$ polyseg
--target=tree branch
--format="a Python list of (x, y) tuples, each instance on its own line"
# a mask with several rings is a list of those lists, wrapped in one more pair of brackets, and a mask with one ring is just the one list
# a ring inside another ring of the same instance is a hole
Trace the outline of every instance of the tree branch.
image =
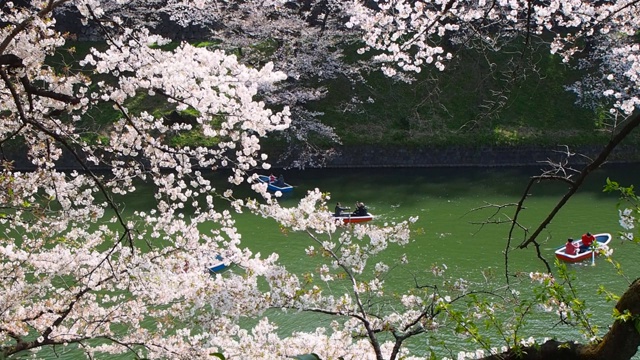
[(635, 355), (640, 344), (640, 333), (636, 326), (640, 319), (640, 279), (636, 279), (630, 286), (617, 303), (615, 307), (619, 313), (629, 312), (630, 316), (628, 320), (617, 319), (601, 341), (594, 344), (584, 345), (571, 342), (559, 342), (555, 340), (548, 341), (541, 345), (535, 345), (517, 349), (511, 349), (506, 352), (482, 358), (482, 360), (627, 360)]
[(587, 177), (595, 170), (602, 166), (613, 151), (634, 129), (640, 125), (640, 114), (633, 118), (614, 136), (600, 153), (597, 158), (590, 163), (584, 168), (573, 182), (565, 194), (529, 238), (521, 243), (518, 248), (523, 249), (533, 242), (537, 237), (553, 219), (560, 210), (577, 191), (581, 186)]

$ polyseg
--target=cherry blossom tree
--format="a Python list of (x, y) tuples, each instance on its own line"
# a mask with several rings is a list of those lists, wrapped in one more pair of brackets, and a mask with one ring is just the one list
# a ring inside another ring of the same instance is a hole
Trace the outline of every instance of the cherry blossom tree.
[[(171, 52), (157, 49), (165, 41), (141, 29), (134, 30), (117, 27), (117, 22), (103, 23), (109, 37), (107, 50), (92, 52), (80, 65), (84, 70), (63, 72), (48, 65), (46, 59), (65, 43), (64, 37), (53, 29), (52, 10), (66, 2), (3, 4), (1, 58), (3, 113), (2, 146), (26, 155), (33, 171), (17, 171), (14, 157), (3, 158), (2, 189), (2, 291), (1, 350), (6, 358), (45, 348), (61, 351), (68, 345), (88, 355), (131, 352), (143, 357), (189, 358), (218, 353), (225, 344), (214, 340), (221, 332), (226, 338), (239, 331), (233, 318), (260, 311), (266, 304), (266, 294), (256, 287), (257, 278), (272, 278), (282, 271), (274, 255), (262, 260), (241, 247), (231, 214), (214, 208), (214, 196), (223, 196), (198, 170), (227, 166), (236, 170), (230, 181), (238, 183), (246, 179), (246, 171), (263, 164), (259, 138), (272, 131), (287, 129), (290, 121), (287, 107), (276, 113), (254, 98), (260, 89), (267, 89), (285, 78), (269, 64), (254, 69), (240, 64), (234, 55), (183, 45)], [(125, 102), (140, 92), (160, 98), (178, 109), (191, 108), (198, 112), (197, 124), (169, 123), (146, 112), (130, 113)], [(137, 179), (152, 182), (157, 188), (154, 211), (125, 216), (114, 196), (134, 193)], [(82, 121), (88, 111), (103, 103), (118, 109), (122, 117), (96, 139), (86, 135)], [(177, 148), (167, 145), (167, 135), (197, 126), (206, 136), (219, 139), (217, 147)], [(211, 277), (204, 270), (218, 252), (252, 270), (246, 277)], [(99, 2), (68, 2), (88, 18), (100, 21), (103, 11)], [(56, 166), (66, 157), (71, 158), (79, 171), (61, 172)], [(200, 233), (197, 225), (212, 220), (219, 226), (208, 233)], [(185, 219), (180, 209), (193, 204), (197, 209), (193, 218)], [(96, 166), (109, 169), (108, 175), (95, 173)], [(236, 296), (244, 301), (227, 302)]]
[[(449, 327), (479, 346), (479, 350), (450, 357), (498, 357), (568, 351), (572, 354), (591, 353), (607, 359), (608, 349), (626, 349), (618, 358), (630, 358), (637, 348), (637, 282), (618, 301), (619, 316), (604, 340), (582, 346), (529, 343), (518, 332), (521, 321), (503, 322), (494, 312), (496, 303), (512, 305), (521, 320), (533, 310), (533, 304), (515, 291), (488, 293), (471, 289), (466, 281), (449, 277), (444, 266), (433, 266), (430, 279), (416, 279), (416, 286), (398, 295), (385, 292), (385, 274), (407, 259), (381, 259), (386, 248), (405, 245), (410, 240), (412, 219), (379, 227), (366, 225), (345, 227), (335, 222), (327, 208), (328, 194), (314, 189), (294, 207), (286, 208), (250, 173), (270, 168), (268, 156), (262, 152), (261, 138), (290, 129), (295, 114), (284, 104), (305, 98), (298, 93), (286, 97), (280, 85), (310, 63), (284, 53), (289, 65), (258, 61), (244, 63), (228, 49), (196, 47), (184, 42), (170, 50), (163, 49), (169, 40), (154, 34), (146, 22), (131, 26), (112, 12), (129, 1), (59, 1), (3, 3), (0, 59), (2, 114), (0, 141), (2, 146), (0, 266), (3, 279), (0, 295), (0, 349), (4, 357), (45, 356), (59, 352), (76, 352), (92, 358), (121, 354), (144, 358), (258, 358), (281, 359), (313, 354), (322, 359), (422, 359), (430, 354), (412, 354), (405, 341)], [(311, 18), (324, 37), (331, 29), (328, 22), (336, 14), (353, 11), (350, 24), (363, 30), (366, 48), (380, 52), (374, 59), (387, 64), (385, 71), (392, 76), (396, 66), (412, 72), (425, 65), (446, 66), (447, 52), (432, 44), (452, 34), (472, 36), (486, 20), (496, 29), (526, 29), (531, 33), (570, 26), (572, 37), (565, 31), (554, 40), (552, 49), (569, 57), (575, 54), (568, 41), (595, 34), (623, 34), (635, 25), (636, 4), (547, 3), (375, 2), (375, 7), (328, 1), (319, 10), (296, 8), (306, 22), (286, 16), (294, 1), (192, 2), (163, 2), (156, 8), (182, 21), (196, 20), (201, 12), (217, 10), (228, 30), (240, 25), (226, 10), (238, 10), (252, 26), (242, 31), (277, 32), (286, 40), (304, 39), (303, 54), (312, 52), (310, 38), (285, 33), (293, 27), (305, 32)], [(237, 212), (248, 212), (274, 220), (284, 229), (308, 234), (307, 255), (319, 261), (318, 271), (302, 275), (288, 272), (275, 253), (264, 257), (243, 246), (235, 221)], [(56, 31), (52, 12), (62, 6), (74, 7), (85, 20), (98, 24), (105, 43), (68, 69), (53, 67), (48, 60), (58, 51), (64, 51), (65, 34)], [(275, 324), (263, 315), (270, 308), (321, 313), (335, 318), (330, 327), (278, 337)], [(547, 309), (565, 318), (583, 320), (583, 308), (567, 307), (574, 294), (558, 292), (562, 276), (533, 273), (520, 280), (536, 283)], [(612, 111), (632, 112), (635, 102), (630, 83), (636, 79), (628, 67), (609, 66), (618, 85), (602, 95), (618, 96)], [(171, 121), (150, 111), (134, 110), (130, 101), (141, 94), (171, 108), (196, 114), (194, 121)], [(135, 194), (140, 180), (154, 186), (153, 210), (126, 212), (120, 199)], [(170, 138), (195, 128), (216, 145), (193, 147), (173, 145)], [(103, 111), (106, 105), (118, 111), (119, 117), (98, 132), (87, 125), (94, 111)], [(488, 319), (504, 331), (502, 348), (480, 333), (474, 319)], [(242, 268), (244, 272), (212, 275), (206, 270), (218, 254)], [(629, 66), (633, 63), (631, 39), (626, 37), (611, 43)], [(231, 169), (227, 187), (215, 188), (204, 172)], [(233, 187), (249, 183), (256, 197), (236, 198)], [(255, 327), (242, 328), (240, 318), (258, 318)], [(624, 130), (611, 140), (614, 148), (624, 137)], [(62, 164), (72, 163), (76, 171), (61, 171)], [(621, 123), (629, 130), (638, 119), (634, 118)], [(297, 25), (279, 27), (279, 18)], [(615, 52), (593, 51), (592, 56), (610, 55)], [(333, 71), (331, 62), (316, 72)], [(276, 11), (274, 22), (263, 21)], [(215, 225), (204, 232), (203, 223)], [(184, 208), (194, 209), (188, 218)]]
[[(291, 109), (291, 125), (285, 130), (273, 135), (285, 138), (279, 162), (292, 167), (319, 166), (334, 155), (332, 146), (318, 145), (318, 138), (331, 144), (341, 143), (334, 130), (321, 122), (323, 113), (309, 108), (308, 104), (325, 97), (327, 81), (338, 79), (353, 83), (361, 81), (366, 63), (345, 60), (344, 50), (358, 40), (359, 32), (345, 28), (347, 2), (333, 0), (289, 1), (217, 1), (191, 2), (168, 0), (151, 2), (144, 0), (135, 0), (122, 5), (113, 3), (105, 4), (105, 13), (112, 17), (121, 17), (124, 27), (145, 27), (169, 37), (175, 41), (188, 40), (207, 43), (209, 48), (224, 50), (229, 53), (237, 54), (240, 62), (253, 67), (258, 67), (272, 61), (280, 72), (287, 74), (287, 80), (276, 84), (263, 99), (268, 105), (287, 106)], [(68, 7), (58, 12), (66, 19), (76, 11)]]

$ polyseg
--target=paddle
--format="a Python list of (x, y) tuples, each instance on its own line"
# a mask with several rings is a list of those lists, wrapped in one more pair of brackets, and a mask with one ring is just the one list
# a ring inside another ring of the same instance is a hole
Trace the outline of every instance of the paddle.
[(594, 241), (591, 245), (592, 257), (592, 266), (595, 266), (595, 252), (597, 248), (597, 245), (595, 239)]

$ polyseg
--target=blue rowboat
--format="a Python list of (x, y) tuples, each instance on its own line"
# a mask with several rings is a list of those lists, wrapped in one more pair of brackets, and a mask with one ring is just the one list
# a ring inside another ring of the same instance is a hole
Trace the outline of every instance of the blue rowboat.
[(208, 271), (213, 274), (218, 273), (230, 267), (230, 263), (226, 262), (225, 261), (223, 257), (219, 254), (215, 256), (215, 260), (211, 265), (207, 266)]
[(294, 187), (290, 185), (285, 182), (280, 183), (277, 179), (274, 181), (270, 181), (269, 176), (263, 175), (259, 175), (258, 180), (262, 183), (267, 183), (268, 185), (268, 191), (275, 192), (279, 191), (282, 193), (287, 193), (292, 191)]

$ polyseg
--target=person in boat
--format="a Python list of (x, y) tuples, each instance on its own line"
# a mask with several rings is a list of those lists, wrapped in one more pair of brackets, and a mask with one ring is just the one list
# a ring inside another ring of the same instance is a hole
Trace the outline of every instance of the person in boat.
[(275, 184), (273, 184), (279, 187), (283, 187), (286, 186), (286, 182), (285, 184), (284, 178), (282, 174), (281, 173), (276, 181), (275, 179)]
[(357, 201), (356, 204), (356, 208), (354, 212), (353, 213), (354, 216), (366, 216), (367, 214), (367, 210), (364, 204), (364, 203)]
[(276, 179), (275, 175), (271, 174), (269, 176), (269, 183), (272, 183), (276, 181)]
[(340, 202), (337, 202), (335, 209), (334, 215), (337, 216), (343, 215), (342, 214), (342, 212), (350, 209), (347, 207), (342, 207)]
[(586, 232), (588, 233), (582, 235), (581, 240), (582, 240), (582, 244), (579, 249), (583, 252), (589, 250), (595, 240), (595, 238), (590, 232)]
[(572, 238), (568, 238), (567, 242), (565, 246), (565, 254), (570, 255), (575, 255), (578, 253), (579, 245)]

